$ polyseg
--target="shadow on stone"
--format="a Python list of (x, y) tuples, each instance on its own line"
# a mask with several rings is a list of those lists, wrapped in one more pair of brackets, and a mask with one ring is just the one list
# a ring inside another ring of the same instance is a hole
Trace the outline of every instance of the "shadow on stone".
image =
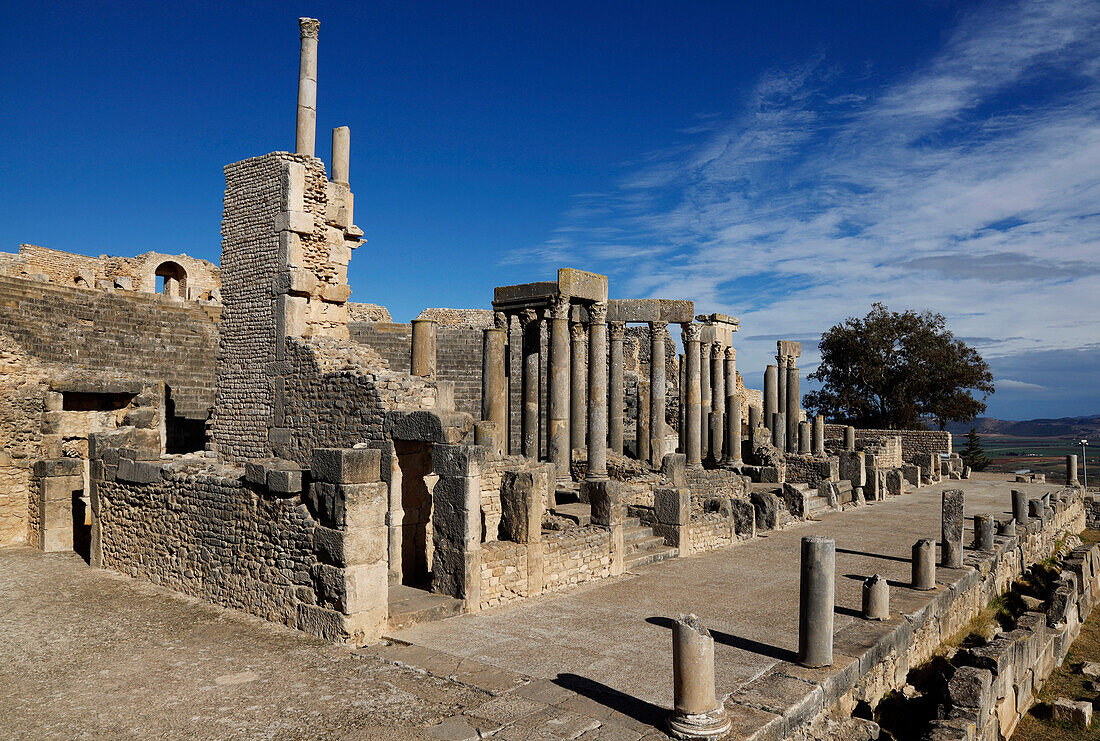
[(900, 562), (909, 563), (911, 559), (892, 556), (837, 547), (835, 552), (847, 554)]
[[(887, 583), (892, 588), (906, 588), (911, 587), (911, 583), (906, 581), (900, 581), (887, 579)], [(861, 582), (865, 582), (869, 575), (855, 574), (843, 574), (844, 578), (845, 578)]]
[[(797, 658), (796, 652), (746, 638), (732, 635), (721, 631), (710, 628), (709, 631), (715, 642), (721, 644), (781, 661), (795, 662)], [(675, 623), (674, 619), (663, 617), (649, 617), (645, 621), (671, 630)]]
[(552, 682), (557, 685), (629, 717), (633, 720), (660, 728), (664, 727), (665, 720), (668, 714), (668, 710), (646, 701), (626, 694), (592, 679), (571, 673), (560, 673)]

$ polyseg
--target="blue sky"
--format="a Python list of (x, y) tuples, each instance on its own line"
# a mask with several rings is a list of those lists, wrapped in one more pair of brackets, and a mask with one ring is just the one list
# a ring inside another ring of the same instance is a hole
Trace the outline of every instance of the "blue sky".
[(827, 327), (880, 301), (895, 309), (934, 309), (987, 356), (999, 382), (988, 413), (1006, 419), (1100, 413), (1100, 2), (1074, 0), (1022, 3), (902, 2), (457, 3), (3, 3), (8, 35), (1, 49), (5, 156), (0, 164), (0, 250), (15, 250), (20, 241), (89, 254), (136, 254), (153, 249), (218, 259), (223, 164), (293, 146), (299, 14), (321, 18), (317, 154), (327, 161), (330, 128), (350, 125), (357, 221), (370, 241), (354, 254), (350, 276), (354, 300), (383, 303), (402, 321), (428, 306), (487, 307), (494, 285), (547, 279), (559, 265), (609, 273), (614, 296), (694, 297), (700, 310), (740, 316), (739, 369), (754, 386), (778, 338), (803, 340), (805, 370), (814, 368), (816, 340)]

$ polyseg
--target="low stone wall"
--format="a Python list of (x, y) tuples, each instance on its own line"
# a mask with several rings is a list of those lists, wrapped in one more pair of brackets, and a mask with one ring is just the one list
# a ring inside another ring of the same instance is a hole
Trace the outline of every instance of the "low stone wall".
[[(992, 556), (967, 549), (963, 565), (972, 567), (961, 580), (950, 588), (938, 592), (929, 604), (885, 634), (870, 641), (860, 633), (877, 629), (865, 623), (853, 624), (851, 636), (847, 630), (839, 632), (834, 652), (860, 657), (858, 673), (849, 676), (847, 687), (834, 685), (824, 698), (824, 711), (850, 715), (860, 702), (875, 707), (887, 693), (900, 689), (905, 683), (909, 670), (925, 664), (944, 641), (957, 633), (984, 609), (992, 599), (1004, 593), (1033, 565), (1053, 555), (1065, 534), (1081, 532), (1085, 525), (1085, 509), (1079, 493), (1066, 489), (1062, 494), (1065, 500), (1055, 505), (1053, 516), (1044, 521), (1034, 520), (1018, 530), (1016, 538), (997, 538), (997, 546)], [(858, 646), (856, 653), (848, 653)]]
[(816, 488), (822, 480), (834, 481), (839, 478), (839, 463), (837, 458), (823, 458), (806, 455), (798, 455), (786, 454), (785, 459), (785, 482), (790, 483), (806, 483)]
[[(609, 529), (593, 526), (554, 532), (542, 532), (541, 541), (530, 543), (496, 541), (483, 543), (480, 550), (480, 592), (479, 609), (485, 609), (512, 601), (610, 576), (612, 564), (611, 537)], [(531, 579), (530, 569), (541, 562), (542, 579)], [(542, 583), (541, 589), (530, 587)], [(530, 549), (538, 549), (533, 555)]]
[(1088, 527), (1092, 529), (1100, 529), (1100, 495), (1093, 494), (1086, 496), (1085, 501), (1086, 518)]
[(717, 497), (742, 498), (747, 495), (748, 487), (748, 478), (733, 471), (724, 469), (686, 468), (685, 473), (686, 485), (690, 488), (693, 499), (705, 499)]
[(689, 528), (689, 536), (690, 550), (691, 554), (713, 550), (731, 545), (739, 540), (752, 535), (739, 536), (736, 532), (734, 519), (716, 511), (711, 513), (693, 514)]
[[(856, 439), (857, 447), (861, 447), (865, 442), (876, 438), (891, 437), (900, 437), (902, 446), (902, 460), (906, 463), (919, 463), (918, 456), (924, 454), (952, 454), (952, 436), (950, 432), (933, 430), (895, 430), (873, 429), (856, 429)], [(836, 424), (825, 424), (825, 441), (843, 441), (845, 426)]]
[(937, 741), (962, 741), (974, 738), (1008, 738), (1034, 701), (1042, 684), (1055, 668), (1061, 665), (1072, 643), (1079, 634), (1081, 625), (1100, 599), (1100, 545), (1082, 545), (1072, 550), (1064, 560), (1063, 578), (1056, 585), (1054, 596), (1045, 612), (1027, 611), (1019, 618), (1015, 629), (996, 637), (987, 645), (960, 651), (952, 662), (959, 666), (947, 684), (946, 721), (933, 721), (929, 736)]

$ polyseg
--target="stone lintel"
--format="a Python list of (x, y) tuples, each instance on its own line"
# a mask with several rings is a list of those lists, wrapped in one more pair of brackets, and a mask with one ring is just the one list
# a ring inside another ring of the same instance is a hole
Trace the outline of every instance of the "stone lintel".
[(641, 323), (660, 322), (674, 324), (692, 321), (694, 310), (694, 302), (689, 300), (671, 299), (613, 299), (608, 302), (608, 321)]
[(558, 272), (557, 286), (559, 294), (578, 300), (601, 302), (609, 300), (608, 277), (600, 274), (569, 268), (560, 268)]
[(545, 281), (541, 282), (498, 287), (494, 289), (493, 307), (497, 310), (519, 310), (525, 308), (545, 307), (553, 297), (559, 295), (558, 285), (554, 282)]
[(781, 341), (777, 341), (777, 355), (785, 357), (796, 358), (800, 357), (802, 353), (802, 347), (800, 342), (779, 340)]
[(712, 314), (699, 315), (695, 317), (697, 321), (707, 324), (725, 324), (734, 327), (734, 331), (738, 331), (740, 322), (738, 318), (732, 316), (719, 313), (710, 313)]

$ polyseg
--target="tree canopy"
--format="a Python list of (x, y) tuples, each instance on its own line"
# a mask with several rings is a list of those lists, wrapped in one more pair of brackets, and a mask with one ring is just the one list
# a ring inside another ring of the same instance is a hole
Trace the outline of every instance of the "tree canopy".
[(804, 395), (804, 406), (836, 422), (866, 428), (896, 429), (925, 427), (929, 419), (942, 429), (948, 421), (968, 422), (986, 409), (984, 399), (994, 391), (992, 375), (987, 364), (978, 352), (953, 336), (941, 314), (930, 312), (892, 312), (880, 303), (875, 303), (865, 318), (850, 318), (826, 331), (819, 344), (821, 364), (808, 378), (822, 382), (822, 389)]

